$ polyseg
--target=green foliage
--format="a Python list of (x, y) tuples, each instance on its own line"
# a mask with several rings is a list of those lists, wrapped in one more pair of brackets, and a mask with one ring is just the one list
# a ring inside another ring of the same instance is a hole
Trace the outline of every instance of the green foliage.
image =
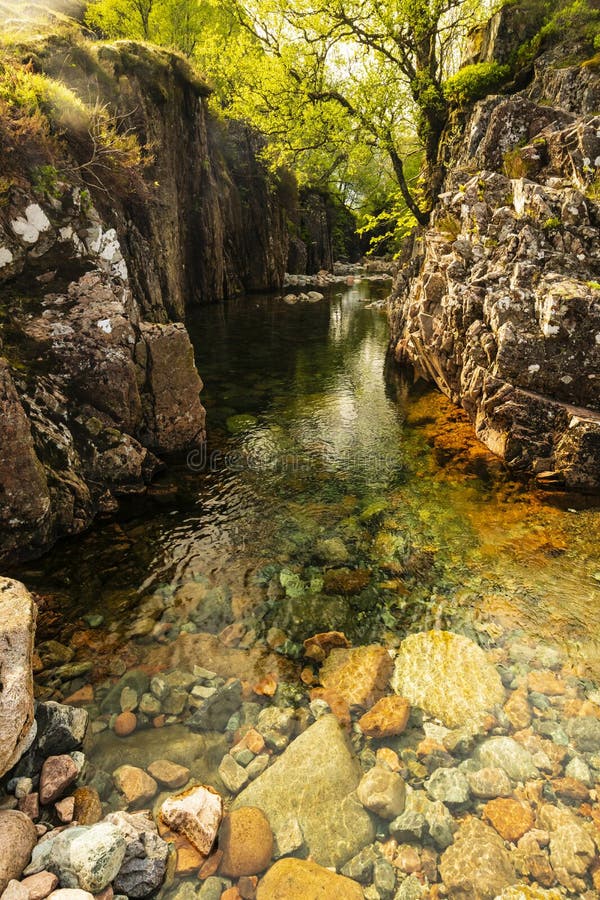
[(535, 36), (520, 47), (517, 59), (518, 65), (524, 65), (530, 62), (545, 49), (560, 42), (566, 45), (580, 43), (584, 45), (583, 54), (589, 53), (600, 46), (600, 10), (593, 0), (557, 0), (545, 0), (545, 22)]
[(34, 167), (32, 174), (32, 184), (36, 192), (50, 198), (60, 196), (60, 191), (58, 187), (59, 173), (55, 166), (50, 164)]
[(460, 220), (449, 213), (436, 220), (436, 227), (439, 232), (446, 237), (447, 240), (452, 242), (456, 240), (461, 233), (462, 227)]
[(476, 101), (497, 90), (510, 77), (510, 67), (506, 65), (501, 65), (495, 62), (486, 62), (466, 66), (462, 68), (445, 82), (443, 88), (445, 97), (454, 104), (463, 107)]
[(121, 129), (119, 121), (115, 120), (107, 106), (100, 104), (86, 105), (62, 83), (17, 63), (13, 60), (0, 65), (0, 162), (6, 170), (18, 171), (24, 167), (32, 171), (36, 190), (54, 197), (61, 168), (70, 166), (65, 151), (67, 144), (80, 163), (77, 171), (96, 188), (105, 190), (105, 182), (116, 182), (121, 186), (122, 178), (138, 168), (143, 162), (141, 149), (134, 133)]
[(562, 224), (561, 220), (557, 217), (550, 217), (543, 223), (542, 227), (545, 232), (550, 233), (560, 229)]
[[(332, 188), (348, 204), (359, 210), (365, 206), (365, 187), (381, 178), (391, 190), (390, 203), (400, 183), (404, 202), (419, 214), (403, 174), (403, 162), (419, 149), (430, 167), (436, 169), (439, 140), (448, 116), (448, 101), (442, 86), (455, 69), (470, 29), (486, 16), (486, 8), (477, 0), (347, 0), (198, 0), (90, 0), (86, 22), (105, 36), (148, 39), (180, 50), (191, 57), (215, 88), (211, 103), (216, 114), (246, 120), (269, 138), (265, 155), (274, 172), (287, 165), (298, 172), (300, 183)], [(366, 214), (377, 217), (382, 212), (371, 205)], [(429, 194), (434, 195), (436, 186), (428, 183)], [(477, 89), (482, 91), (483, 73)]]

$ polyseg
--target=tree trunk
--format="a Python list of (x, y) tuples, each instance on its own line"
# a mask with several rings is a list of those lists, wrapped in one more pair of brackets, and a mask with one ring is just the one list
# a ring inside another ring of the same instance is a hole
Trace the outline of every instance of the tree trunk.
[(413, 197), (407, 184), (405, 175), (403, 161), (394, 147), (390, 145), (388, 150), (395, 174), (399, 184), (402, 195), (409, 209), (419, 224), (423, 226), (427, 226), (430, 218), (430, 213), (422, 211)]

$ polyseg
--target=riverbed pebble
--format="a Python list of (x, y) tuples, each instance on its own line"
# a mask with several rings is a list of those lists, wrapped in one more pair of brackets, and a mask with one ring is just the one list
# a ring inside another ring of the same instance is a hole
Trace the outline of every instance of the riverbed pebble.
[(156, 795), (158, 788), (157, 782), (149, 775), (140, 768), (126, 764), (116, 769), (113, 773), (113, 780), (117, 789), (123, 796), (129, 806), (138, 807), (148, 803)]
[(273, 853), (274, 841), (272, 832), (268, 819), (260, 809), (251, 807), (241, 807), (230, 812), (225, 818), (219, 832), (219, 849), (224, 852), (218, 871), (227, 876), (237, 878), (241, 876), (258, 875), (268, 867)]

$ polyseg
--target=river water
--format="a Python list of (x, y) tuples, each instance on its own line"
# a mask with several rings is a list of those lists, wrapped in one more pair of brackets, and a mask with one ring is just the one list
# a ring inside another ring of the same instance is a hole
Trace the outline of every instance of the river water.
[[(205, 579), (251, 607), (241, 619), (260, 642), (269, 626), (282, 628), (294, 643), (330, 626), (347, 631), (354, 642), (381, 637), (395, 644), (406, 632), (436, 623), (469, 628), (480, 619), (514, 622), (532, 635), (566, 643), (572, 655), (599, 672), (600, 601), (599, 508), (591, 498), (539, 492), (508, 479), (501, 466), (472, 439), (470, 429), (443, 397), (423, 386), (409, 389), (386, 365), (388, 327), (384, 312), (365, 301), (384, 297), (388, 286), (364, 281), (352, 286), (334, 286), (324, 302), (289, 305), (274, 297), (251, 297), (205, 308), (190, 325), (204, 387), (209, 439), (206, 450), (174, 463), (145, 499), (131, 501), (118, 521), (97, 524), (88, 535), (61, 544), (44, 558), (18, 572), (28, 585), (48, 598), (49, 612), (41, 621), (49, 636), (65, 626), (67, 637), (79, 615), (97, 613), (105, 617), (101, 629), (126, 638), (144, 600), (158, 593), (171, 593), (191, 579)], [(359, 569), (367, 581), (359, 593), (322, 593), (322, 580), (326, 566)], [(299, 576), (311, 601), (303, 604), (270, 596), (264, 587), (281, 568)], [(239, 611), (212, 626), (240, 620)]]
[[(106, 701), (108, 687), (131, 671), (146, 675), (200, 665), (224, 678), (239, 678), (251, 688), (275, 671), (280, 684), (273, 701), (280, 706), (308, 704), (302, 642), (319, 631), (342, 630), (353, 644), (376, 642), (395, 648), (409, 632), (441, 627), (461, 632), (488, 648), (505, 635), (520, 645), (558, 645), (580, 678), (600, 675), (600, 507), (594, 498), (540, 492), (509, 477), (500, 463), (474, 440), (470, 426), (448, 401), (426, 385), (411, 385), (387, 364), (388, 326), (384, 311), (369, 302), (386, 297), (387, 283), (335, 284), (322, 302), (287, 304), (277, 297), (250, 297), (203, 309), (189, 325), (205, 387), (209, 439), (206, 449), (173, 461), (145, 498), (131, 498), (117, 519), (98, 521), (88, 534), (59, 544), (43, 558), (14, 572), (40, 597), (39, 641), (58, 640), (64, 649), (42, 643), (37, 695), (59, 701), (85, 689), (95, 737), (89, 753), (96, 770), (108, 773), (124, 761), (144, 767), (161, 756), (189, 766), (193, 777), (220, 786), (215, 770), (228, 747), (225, 735), (190, 735), (185, 724), (190, 708), (137, 711), (137, 731), (123, 741), (112, 731), (124, 697)], [(110, 806), (122, 801), (98, 775), (95, 784)]]

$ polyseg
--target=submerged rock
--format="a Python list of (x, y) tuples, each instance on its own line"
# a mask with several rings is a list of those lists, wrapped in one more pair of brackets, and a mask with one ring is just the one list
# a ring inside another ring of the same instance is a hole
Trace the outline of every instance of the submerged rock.
[(320, 679), (322, 686), (336, 692), (351, 706), (368, 708), (384, 696), (392, 671), (392, 661), (388, 650), (381, 646), (373, 645), (347, 649), (333, 648), (321, 668)]
[(325, 715), (292, 742), (282, 755), (235, 799), (232, 809), (238, 809), (243, 806), (254, 806), (264, 811), (273, 830), (277, 844), (285, 844), (292, 822), (303, 837), (307, 850), (315, 861), (326, 866), (341, 866), (374, 838), (374, 828), (370, 816), (356, 799), (355, 792), (361, 777), (361, 770), (349, 747), (343, 730), (333, 715)]
[(467, 726), (477, 730), (486, 714), (494, 706), (503, 702), (505, 693), (499, 674), (481, 649), (472, 641), (460, 635), (444, 631), (431, 631), (409, 635), (401, 644), (396, 657), (393, 680), (393, 689), (413, 704), (451, 728)]
[(382, 818), (389, 820), (394, 819), (402, 813), (405, 803), (405, 784), (402, 778), (396, 773), (392, 772), (384, 766), (375, 766), (362, 777), (357, 789), (357, 796), (364, 807)]
[(476, 748), (473, 758), (484, 767), (501, 768), (512, 780), (524, 782), (539, 775), (539, 771), (535, 764), (532, 754), (512, 738), (503, 736), (489, 738)]
[(259, 883), (256, 896), (258, 900), (320, 900), (324, 898), (339, 898), (339, 900), (363, 900), (363, 891), (357, 883), (311, 861), (288, 858), (275, 863)]
[(515, 883), (517, 878), (509, 853), (505, 848), (503, 840), (494, 830), (477, 819), (469, 818), (460, 826), (452, 846), (447, 849), (440, 860), (440, 872), (449, 897), (453, 900), (494, 900), (503, 889)]
[(15, 765), (34, 740), (36, 731), (33, 700), (32, 657), (37, 609), (30, 594), (20, 582), (0, 577), (0, 777)]
[(364, 735), (378, 739), (402, 734), (406, 728), (410, 714), (410, 705), (405, 698), (394, 696), (389, 696), (381, 699), (366, 713), (357, 721)]
[(219, 832), (219, 849), (224, 853), (218, 871), (228, 877), (238, 878), (245, 875), (258, 875), (266, 869), (272, 858), (274, 844), (272, 831), (268, 819), (259, 808), (241, 807), (232, 811), (225, 818)]
[(206, 856), (210, 851), (216, 837), (223, 813), (223, 803), (219, 794), (210, 787), (200, 786), (191, 788), (187, 791), (166, 800), (161, 806), (160, 815), (163, 822), (168, 828), (177, 833), (185, 836), (202, 855)]

